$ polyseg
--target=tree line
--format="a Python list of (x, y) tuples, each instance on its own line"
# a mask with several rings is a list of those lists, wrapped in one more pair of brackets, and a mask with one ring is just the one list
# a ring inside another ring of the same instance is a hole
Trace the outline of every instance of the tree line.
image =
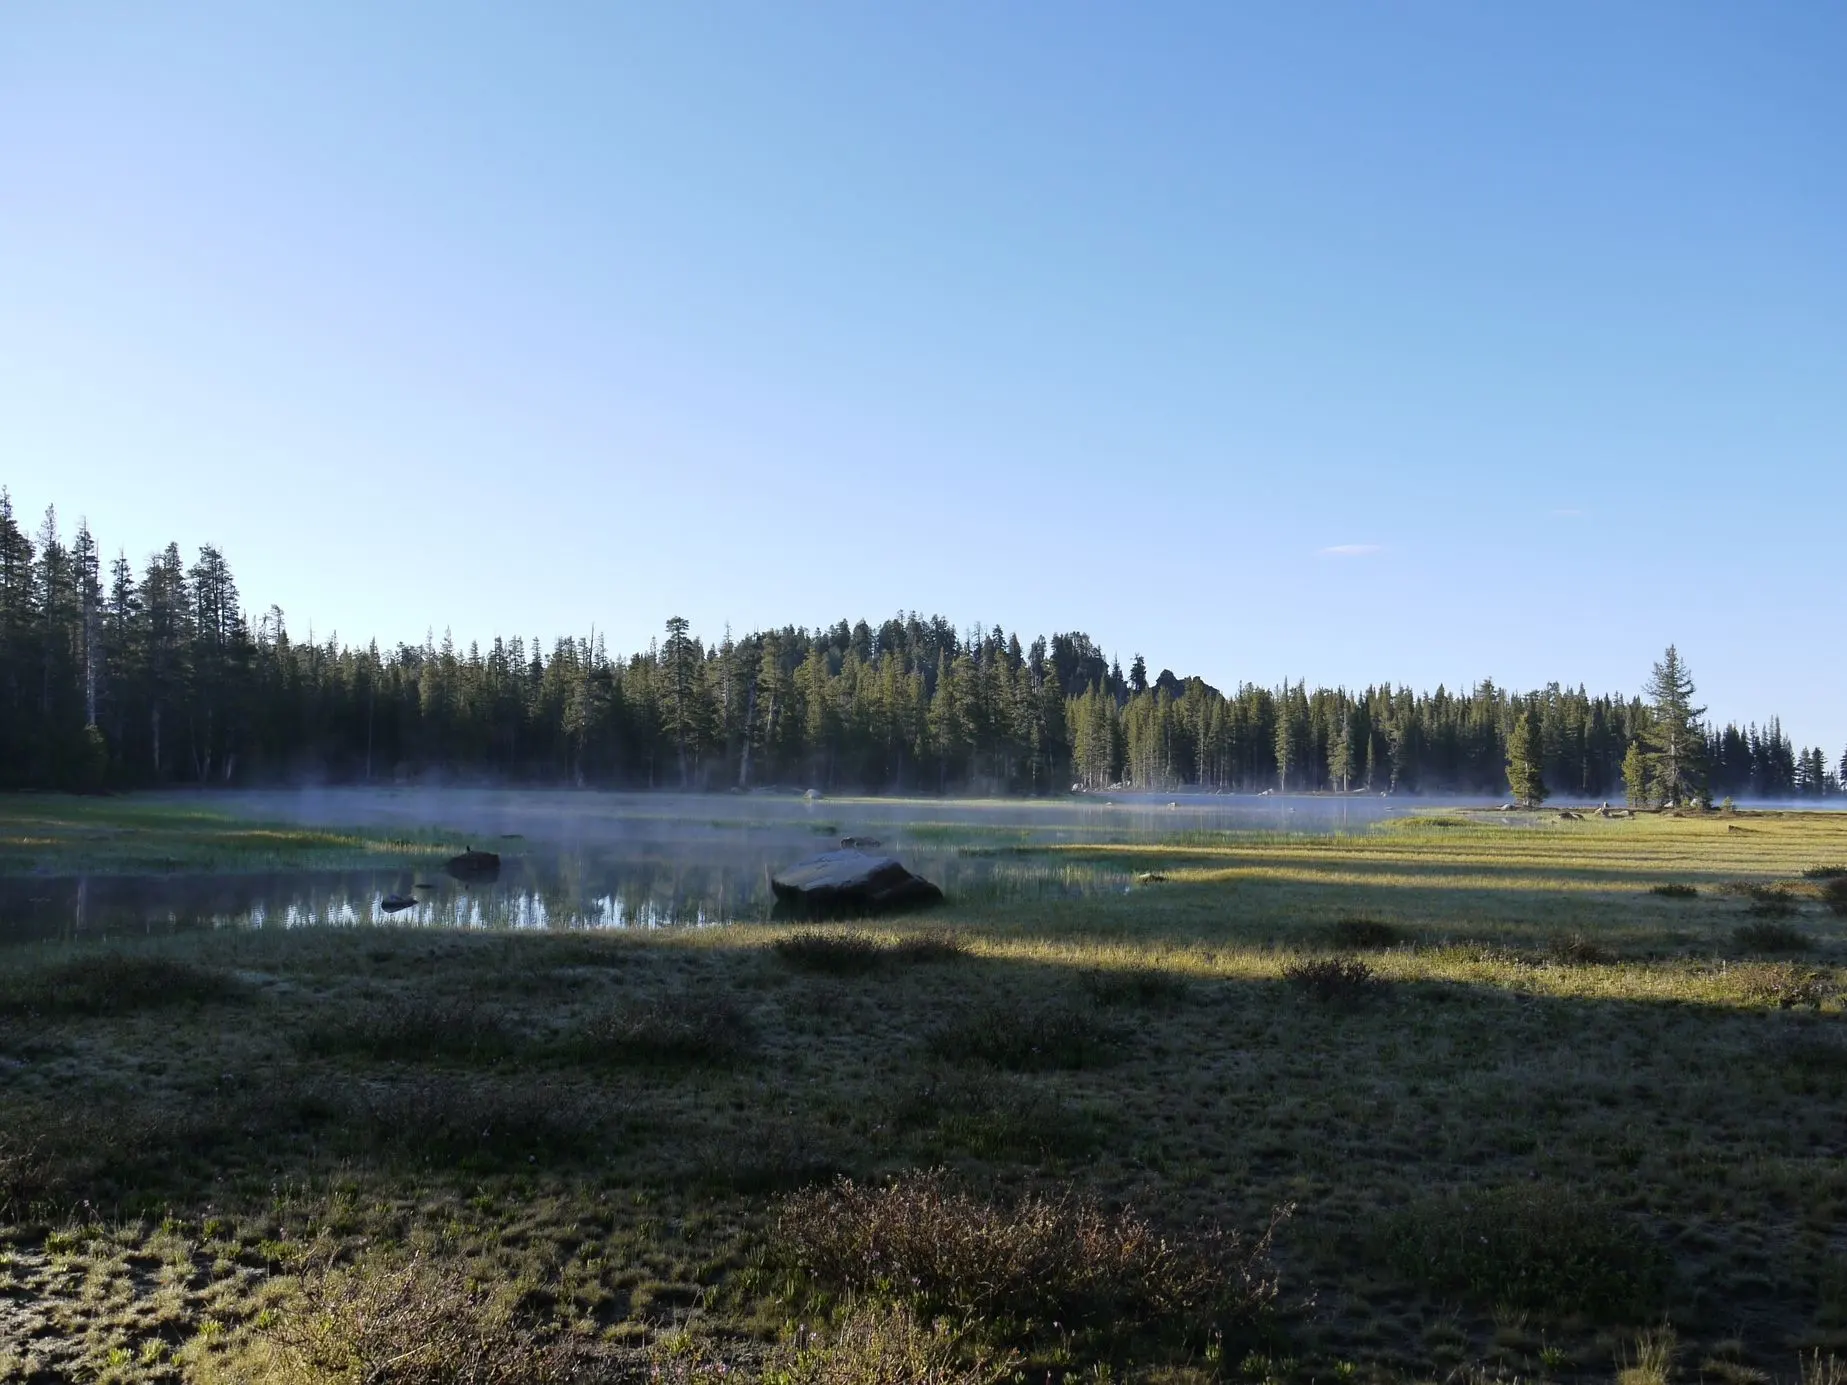
[(1080, 789), (1498, 793), (1534, 790), (1577, 798), (1799, 797), (1838, 794), (1847, 764), (1793, 744), (1778, 722), (1710, 729), (1689, 704), (1650, 697), (1594, 694), (1560, 684), (1518, 693), (1485, 680), (1469, 690), (1240, 685), (1229, 693), (1134, 658), (1127, 673), (1081, 631), (1030, 640), (996, 627), (959, 631), (939, 615), (767, 630), (707, 643), (676, 616), (646, 651), (612, 656), (601, 638), (503, 639), (459, 650), (448, 636), (388, 648), (295, 640), (276, 606), (251, 619), (222, 552), (207, 544), (189, 564), (173, 543), (136, 568), (120, 553), (106, 565), (86, 525), (64, 539), (53, 511), (28, 535), (0, 489), (0, 787), (92, 789), (197, 783), (495, 781), (713, 790), (773, 786), (842, 790), (1047, 794)]

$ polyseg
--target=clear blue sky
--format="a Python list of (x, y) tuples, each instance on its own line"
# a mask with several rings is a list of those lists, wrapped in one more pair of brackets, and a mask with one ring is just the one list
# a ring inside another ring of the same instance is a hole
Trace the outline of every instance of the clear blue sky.
[(1031, 632), (1084, 627), (1111, 650), (1217, 681), (1576, 683), (1635, 690), (1665, 643), (1679, 642), (1716, 717), (1782, 716), (1797, 739), (1847, 744), (1841, 551), (1847, 488), (1847, 9), (1832, 4), (853, 4), (12, 5), (0, 17), (0, 477), (30, 522), (51, 502), (138, 561), (169, 538), (223, 547), (252, 610), (280, 603), (294, 631), (364, 640), (599, 632), (630, 649), (682, 612), (703, 632), (921, 610)]

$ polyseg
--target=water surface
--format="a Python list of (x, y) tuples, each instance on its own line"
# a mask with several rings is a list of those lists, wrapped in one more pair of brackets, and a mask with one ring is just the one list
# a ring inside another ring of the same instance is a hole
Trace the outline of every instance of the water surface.
[[(699, 926), (767, 918), (772, 905), (770, 873), (849, 837), (871, 838), (956, 898), (1043, 900), (1130, 888), (1129, 872), (1094, 863), (1067, 863), (1030, 849), (1053, 843), (1153, 843), (1225, 833), (1361, 831), (1388, 817), (1481, 800), (1181, 795), (1089, 795), (1057, 800), (809, 799), (793, 794), (692, 795), (490, 790), (341, 789), (281, 793), (231, 792), (186, 797), (247, 818), (334, 827), (441, 829), (463, 845), (500, 852), (504, 869), (494, 883), (463, 885), (434, 868), (162, 876), (47, 876), (0, 880), (0, 940), (113, 937), (203, 928), (345, 926), (388, 923), (477, 928), (649, 928)], [(417, 900), (408, 910), (384, 909), (392, 895)]]

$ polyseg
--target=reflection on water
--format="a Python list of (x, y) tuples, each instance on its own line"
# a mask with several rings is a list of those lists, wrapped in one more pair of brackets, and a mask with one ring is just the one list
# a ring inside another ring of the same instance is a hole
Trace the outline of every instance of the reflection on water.
[[(1432, 802), (1386, 803), (1376, 799), (1136, 798), (996, 802), (802, 799), (783, 796), (692, 796), (492, 791), (357, 791), (213, 795), (212, 805), (253, 817), (334, 825), (435, 827), (501, 851), (505, 869), (493, 883), (458, 883), (438, 869), (157, 877), (36, 877), (0, 880), (0, 940), (106, 937), (228, 927), (287, 928), (384, 924), (481, 929), (648, 929), (752, 921), (770, 915), (769, 873), (850, 836), (875, 838), (913, 869), (942, 885), (951, 898), (1020, 901), (1066, 898), (1130, 887), (1127, 871), (1030, 854), (1031, 846), (1062, 842), (1157, 842), (1227, 832), (1349, 830)], [(417, 901), (408, 907), (385, 909), (403, 897)]]

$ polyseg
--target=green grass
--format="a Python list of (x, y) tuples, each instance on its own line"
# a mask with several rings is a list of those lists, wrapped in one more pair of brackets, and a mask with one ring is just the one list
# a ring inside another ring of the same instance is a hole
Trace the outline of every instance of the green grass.
[[(510, 1383), (560, 1377), (584, 1362), (611, 1376), (909, 1379), (1288, 1380), (1603, 1379), (1645, 1363), (1737, 1381), (1825, 1375), (1846, 1344), (1847, 926), (1817, 865), (1847, 859), (1847, 820), (1814, 815), (1503, 821), (1449, 813), (1454, 824), (1327, 838), (1202, 838), (1171, 846), (1033, 848), (1029, 856), (1123, 861), (1170, 877), (1158, 887), (1084, 898), (965, 901), (903, 926), (749, 927), (621, 936), (376, 927), (227, 931), (0, 950), (0, 1379), (315, 1381), (355, 1379), (402, 1354), (453, 1380), (470, 1360)], [(134, 817), (134, 799), (82, 805), (70, 833)], [(10, 830), (58, 801), (22, 798), (0, 813)], [(185, 859), (184, 830), (164, 804), (154, 815)]]
[(291, 824), (253, 822), (182, 800), (19, 795), (0, 797), (0, 875), (63, 874), (229, 874), (421, 864), (438, 861), (462, 849), (447, 833), (337, 831)]

